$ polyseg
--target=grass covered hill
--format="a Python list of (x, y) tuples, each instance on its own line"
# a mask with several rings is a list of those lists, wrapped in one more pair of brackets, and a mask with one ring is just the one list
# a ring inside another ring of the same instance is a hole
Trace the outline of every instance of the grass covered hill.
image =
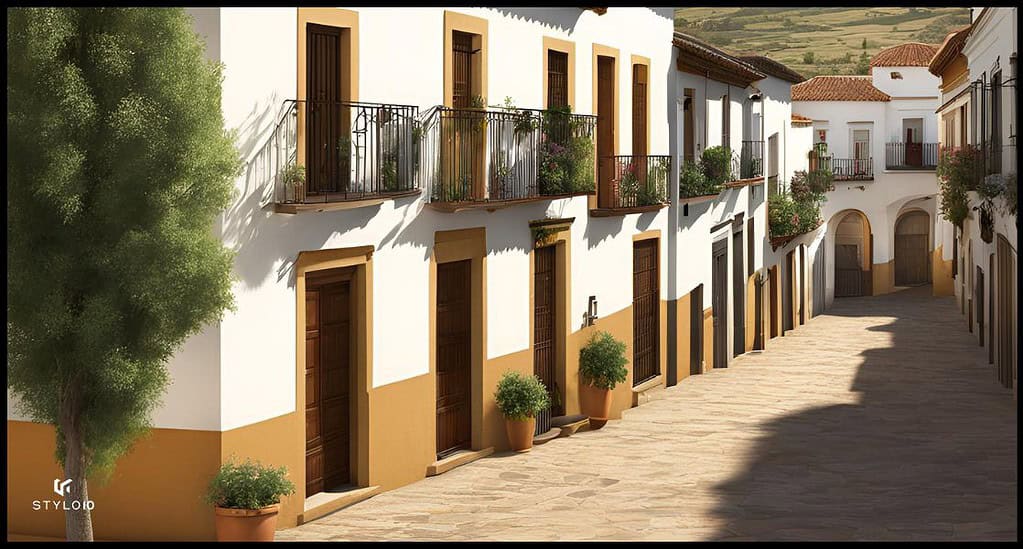
[(896, 7), (868, 8), (752, 8), (724, 7), (720, 8), (683, 8), (675, 10), (675, 28), (737, 55), (758, 54), (780, 61), (808, 78), (820, 74), (867, 74), (869, 58), (885, 47), (908, 42), (940, 44), (948, 33), (970, 23), (969, 8), (918, 8)]

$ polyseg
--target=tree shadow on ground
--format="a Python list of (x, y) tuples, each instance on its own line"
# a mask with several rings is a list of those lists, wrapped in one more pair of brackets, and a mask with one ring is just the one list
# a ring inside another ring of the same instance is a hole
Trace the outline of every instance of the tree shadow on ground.
[(930, 297), (929, 285), (881, 297), (840, 299), (824, 314), (851, 317), (878, 316), (866, 329), (890, 334), (890, 343), (848, 358), (862, 361), (850, 391), (860, 393), (859, 403), (810, 408), (764, 424), (742, 473), (714, 487), (720, 499), (713, 513), (725, 522), (713, 539), (800, 540), (1015, 540), (1017, 536), (1016, 411), (1011, 393), (999, 387), (981, 349), (973, 356), (962, 349), (977, 345), (968, 335), (950, 300)]

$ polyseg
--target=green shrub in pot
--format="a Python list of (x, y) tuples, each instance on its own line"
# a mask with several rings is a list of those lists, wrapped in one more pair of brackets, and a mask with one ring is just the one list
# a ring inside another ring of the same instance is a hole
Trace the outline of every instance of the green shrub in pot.
[(589, 341), (581, 350), (579, 371), (584, 380), (593, 386), (602, 389), (613, 389), (616, 385), (625, 381), (628, 375), (625, 343), (616, 339), (608, 332), (602, 331), (593, 335)]
[(285, 466), (277, 467), (262, 466), (259, 462), (247, 460), (239, 464), (232, 461), (224, 463), (209, 485), (206, 497), (208, 503), (217, 507), (236, 509), (259, 509), (279, 503), (282, 496), (294, 494), (295, 486), (287, 477), (287, 470)]
[(522, 420), (532, 417), (550, 407), (550, 400), (547, 390), (539, 378), (534, 375), (528, 376), (512, 370), (504, 373), (497, 386), (495, 396), (497, 407), (507, 419)]

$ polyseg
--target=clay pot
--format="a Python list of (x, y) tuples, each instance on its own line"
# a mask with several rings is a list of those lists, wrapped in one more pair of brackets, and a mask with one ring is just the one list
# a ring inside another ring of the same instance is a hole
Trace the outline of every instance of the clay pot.
[(582, 414), (589, 416), (590, 420), (590, 426), (597, 429), (605, 424), (610, 414), (612, 399), (612, 391), (608, 389), (597, 388), (585, 382), (580, 384), (580, 406)]
[(506, 418), (506, 429), (510, 446), (513, 451), (522, 452), (528, 451), (532, 448), (535, 429), (535, 417), (529, 417), (522, 420), (518, 420)]
[(280, 507), (279, 503), (259, 509), (240, 509), (215, 507), (215, 521), (217, 541), (274, 541), (274, 534)]

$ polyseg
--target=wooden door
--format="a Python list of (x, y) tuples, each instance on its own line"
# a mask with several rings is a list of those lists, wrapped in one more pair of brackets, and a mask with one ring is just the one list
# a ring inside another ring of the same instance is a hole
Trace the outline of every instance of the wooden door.
[(306, 394), (305, 412), (306, 422), (306, 496), (351, 483), (350, 467), (351, 441), (349, 425), (350, 418), (351, 354), (352, 312), (350, 270), (307, 277), (306, 296), (306, 367), (305, 372)]
[(695, 151), (694, 130), (695, 126), (694, 113), (694, 89), (684, 89), (685, 97), (683, 106), (684, 114), (684, 162), (692, 162), (695, 160)]
[(863, 277), (858, 256), (858, 246), (854, 244), (836, 244), (835, 249), (835, 297), (854, 297), (863, 295), (862, 287)]
[(806, 258), (806, 250), (805, 245), (799, 245), (798, 282), (799, 304), (798, 312), (799, 325), (805, 324), (806, 316), (805, 312), (806, 308), (805, 304), (807, 292)]
[(712, 244), (712, 296), (713, 358), (713, 368), (727, 368), (727, 299), (728, 295), (727, 258), (727, 239), (722, 239)]
[(770, 194), (778, 194), (778, 176), (780, 163), (779, 156), (779, 143), (778, 134), (772, 134), (768, 140), (768, 154), (769, 158), (768, 175), (768, 186)]
[(769, 270), (770, 286), (770, 337), (773, 338), (779, 335), (778, 315), (779, 299), (779, 279), (778, 266), (776, 265)]
[(996, 251), (997, 271), (996, 282), (998, 286), (996, 294), (996, 302), (997, 310), (996, 317), (998, 336), (996, 355), (998, 376), (999, 381), (1007, 388), (1012, 388), (1016, 376), (1015, 341), (1017, 337), (1016, 328), (1015, 293), (1016, 287), (1015, 264), (1015, 253), (1006, 239), (1000, 233), (997, 237), (997, 247)]
[(823, 313), (826, 299), (825, 292), (825, 258), (824, 256), (826, 241), (822, 239), (815, 252), (812, 264), (812, 316), (817, 316)]
[(600, 191), (598, 195), (598, 201), (601, 207), (608, 207), (612, 206), (611, 183), (613, 168), (614, 143), (615, 139), (614, 128), (614, 83), (615, 59), (610, 57), (598, 56), (597, 99), (597, 145), (598, 167), (598, 183)]
[(659, 375), (659, 307), (658, 239), (648, 239), (634, 242), (633, 269), (633, 387)]
[(739, 231), (732, 234), (732, 272), (733, 294), (733, 357), (745, 353), (745, 299), (746, 291), (743, 261), (743, 232)]
[(922, 143), (919, 142), (920, 136), (915, 136), (912, 128), (906, 128), (905, 145), (905, 166), (918, 167), (922, 166)]
[(765, 348), (764, 341), (763, 302), (763, 284), (754, 282), (754, 305), (755, 309), (754, 314), (754, 337), (753, 348), (757, 350), (762, 350)]
[(474, 108), (474, 100), (481, 96), (478, 60), (479, 50), (474, 47), (475, 34), (453, 31), (451, 44), (452, 68), (452, 106), (456, 111), (448, 112), (442, 120), (442, 131), (447, 136), (446, 145), (450, 150), (444, 152), (442, 166), (443, 176), (449, 187), (448, 192), (457, 200), (482, 199), (485, 191), (484, 172), (485, 138), (485, 113)]
[(925, 284), (929, 282), (929, 270), (928, 235), (929, 228), (928, 215), (922, 212), (911, 212), (902, 216), (897, 223), (895, 233), (895, 285), (900, 286), (912, 286)]
[(647, 98), (647, 65), (633, 64), (632, 110), (632, 156), (647, 156), (647, 119), (648, 115)]
[(560, 408), (560, 391), (556, 379), (556, 307), (557, 299), (556, 276), (556, 246), (546, 246), (534, 249), (534, 373), (546, 387), (552, 406), (537, 415), (535, 435), (543, 434), (550, 430), (552, 417), (562, 415)]
[(984, 346), (984, 329), (985, 325), (984, 314), (984, 272), (980, 265), (976, 265), (973, 298), (976, 309), (976, 315), (978, 326), (978, 330), (979, 346)]
[(471, 334), (471, 289), (470, 284), (471, 260), (437, 264), (436, 345), (437, 405), (436, 441), (438, 458), (471, 446), (471, 405), (470, 390), (472, 355)]
[(306, 155), (306, 192), (312, 194), (337, 191), (338, 186), (338, 143), (340, 136), (342, 75), (340, 68), (341, 28), (308, 23), (307, 36)]
[(783, 306), (783, 336), (785, 331), (793, 329), (793, 301), (794, 297), (793, 293), (794, 285), (794, 260), (793, 256), (794, 252), (791, 251), (786, 254), (785, 262), (784, 283), (782, 288)]
[(691, 291), (690, 296), (691, 311), (690, 312), (690, 374), (695, 375), (700, 374), (702, 369), (701, 364), (703, 360), (703, 328), (704, 324), (703, 317), (703, 285), (701, 284)]
[(989, 364), (994, 364), (995, 330), (995, 326), (994, 315), (996, 307), (995, 296), (995, 290), (997, 275), (995, 268), (995, 254), (989, 254), (989, 267), (988, 271), (994, 279), (989, 282), (988, 299), (988, 360)]

